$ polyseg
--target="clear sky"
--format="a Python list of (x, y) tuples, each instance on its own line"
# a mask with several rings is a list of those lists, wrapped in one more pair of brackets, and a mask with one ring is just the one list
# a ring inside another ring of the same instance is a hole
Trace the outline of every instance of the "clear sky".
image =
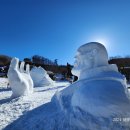
[(83, 44), (91, 41), (95, 41), (102, 42), (106, 47), (110, 56), (116, 56), (118, 55), (123, 56), (130, 55), (130, 0), (14, 0), (0, 0), (0, 54), (3, 54), (11, 56), (15, 56), (21, 59), (21, 60), (26, 57), (30, 57), (36, 54), (49, 58), (52, 60), (57, 59), (59, 64), (65, 64), (68, 62), (73, 64), (74, 57), (76, 50), (79, 46)]

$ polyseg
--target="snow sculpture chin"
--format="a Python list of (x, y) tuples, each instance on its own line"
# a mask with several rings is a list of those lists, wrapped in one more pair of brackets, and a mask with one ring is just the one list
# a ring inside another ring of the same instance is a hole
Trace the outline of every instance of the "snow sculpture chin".
[(52, 80), (47, 73), (42, 67), (33, 67), (31, 71), (30, 70), (30, 74), (34, 83), (35, 88), (36, 87), (45, 86), (53, 84), (53, 81)]
[(102, 44), (96, 42), (92, 42), (81, 46), (78, 50), (75, 58), (76, 58), (72, 72), (74, 75), (78, 76), (78, 82), (79, 86), (72, 96), (71, 102), (74, 109), (76, 108), (80, 108), (82, 110), (95, 116), (102, 117), (109, 117), (118, 114), (117, 116), (125, 116), (125, 113), (130, 112), (130, 103), (125, 92), (126, 90), (126, 81), (124, 76), (123, 76), (119, 73), (116, 65), (109, 65), (108, 62), (108, 55), (106, 49)]
[(24, 62), (21, 62), (20, 67), (19, 69), (19, 59), (17, 58), (13, 58), (10, 65), (8, 72), (8, 76), (9, 84), (12, 90), (12, 98), (16, 98), (22, 96), (31, 94), (33, 91), (33, 82), (30, 75), (29, 70), (30, 72), (29, 68), (30, 69), (29, 65), (26, 65), (26, 72), (24, 69)]

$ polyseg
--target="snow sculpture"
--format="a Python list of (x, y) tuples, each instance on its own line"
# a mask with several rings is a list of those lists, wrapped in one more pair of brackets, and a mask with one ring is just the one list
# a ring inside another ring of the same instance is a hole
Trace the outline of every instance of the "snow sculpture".
[[(127, 105), (125, 104), (129, 104), (129, 101), (126, 96), (125, 91), (126, 90), (125, 77), (120, 74), (117, 69), (116, 65), (109, 65), (108, 62), (108, 55), (106, 49), (102, 44), (92, 42), (94, 43), (90, 43), (83, 45), (78, 49), (75, 62), (74, 67), (71, 72), (78, 77), (81, 84), (77, 91), (74, 94), (72, 98), (72, 106), (79, 107), (83, 110), (97, 116), (111, 116), (117, 112), (117, 113), (124, 114), (124, 108), (121, 108), (125, 106), (127, 111)], [(105, 105), (109, 106), (108, 107), (107, 109), (104, 105)]]
[[(57, 106), (61, 106), (59, 108), (66, 113), (70, 113), (70, 109), (71, 110), (75, 113), (71, 120), (72, 125), (73, 124), (78, 126), (75, 126), (80, 128), (78, 129), (109, 129), (111, 128), (115, 130), (116, 129), (121, 130), (125, 128), (130, 128), (130, 123), (128, 122), (120, 122), (116, 121), (116, 119), (119, 120), (117, 119), (123, 120), (124, 117), (129, 119), (130, 115), (130, 101), (127, 96), (126, 91), (126, 82), (125, 77), (118, 72), (118, 69), (116, 65), (109, 65), (108, 62), (108, 56), (106, 48), (101, 44), (96, 42), (92, 42), (83, 45), (78, 49), (75, 58), (74, 66), (72, 70), (72, 73), (77, 76), (78, 76), (78, 81), (71, 85), (67, 88), (61, 91), (54, 96), (52, 100), (56, 101)], [(115, 121), (117, 124), (115, 125)], [(109, 126), (110, 128), (107, 127)]]
[(27, 95), (33, 92), (33, 82), (31, 78), (30, 73), (29, 74), (30, 69), (29, 65), (26, 65), (26, 72), (24, 69), (24, 64), (26, 63), (22, 62), (21, 61), (20, 68), (19, 67), (19, 59), (17, 58), (13, 58), (10, 65), (8, 72), (8, 74), (9, 84), (12, 90), (12, 98), (16, 98), (22, 96)]
[(30, 70), (30, 74), (34, 83), (35, 88), (36, 87), (45, 86), (53, 84), (53, 81), (52, 80), (47, 73), (42, 67), (33, 67), (31, 71)]

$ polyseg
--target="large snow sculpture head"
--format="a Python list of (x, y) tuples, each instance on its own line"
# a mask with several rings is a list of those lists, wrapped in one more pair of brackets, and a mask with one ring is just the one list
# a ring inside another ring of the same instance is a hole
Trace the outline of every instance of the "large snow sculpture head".
[(30, 75), (29, 71), (30, 69), (29, 65), (26, 65), (26, 70), (24, 70), (24, 64), (26, 63), (22, 62), (21, 61), (20, 68), (19, 67), (19, 59), (17, 58), (13, 58), (10, 65), (8, 72), (8, 77), (10, 86), (12, 90), (12, 98), (14, 98), (22, 96), (27, 95), (33, 92), (33, 82)]
[(74, 67), (72, 70), (73, 75), (75, 75), (79, 77), (80, 76), (80, 72), (81, 74), (84, 70), (88, 70), (96, 67), (108, 65), (108, 56), (106, 48), (104, 47), (105, 46), (97, 42), (91, 42), (86, 44), (85, 44), (79, 47), (76, 54), (75, 58)]

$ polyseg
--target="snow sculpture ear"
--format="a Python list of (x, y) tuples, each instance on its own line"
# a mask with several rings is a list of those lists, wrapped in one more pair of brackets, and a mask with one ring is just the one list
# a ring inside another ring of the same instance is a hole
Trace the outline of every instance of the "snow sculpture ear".
[(20, 72), (24, 73), (22, 72), (24, 72), (24, 68), (25, 62), (21, 62), (20, 67)]
[(29, 74), (30, 72), (30, 65), (28, 63), (26, 66), (26, 73)]

